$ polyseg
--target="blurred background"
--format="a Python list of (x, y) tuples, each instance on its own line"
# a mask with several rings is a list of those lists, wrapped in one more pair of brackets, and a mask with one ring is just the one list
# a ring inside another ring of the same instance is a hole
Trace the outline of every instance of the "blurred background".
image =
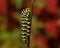
[(23, 9), (28, 8), (32, 8), (32, 20), (31, 27), (30, 42), (30, 48), (60, 48), (60, 0), (0, 0), (0, 48), (28, 48), (26, 44), (21, 41), (21, 35), (20, 37), (21, 33), (19, 32), (21, 32), (20, 27), (20, 23), (21, 25), (20, 20), (20, 16)]

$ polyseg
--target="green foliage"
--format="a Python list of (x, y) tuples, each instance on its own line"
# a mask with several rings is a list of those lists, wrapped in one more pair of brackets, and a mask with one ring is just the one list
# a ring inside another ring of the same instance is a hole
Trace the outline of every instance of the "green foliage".
[(17, 9), (21, 9), (23, 6), (23, 2), (25, 1), (21, 0), (14, 0), (14, 4), (16, 8)]

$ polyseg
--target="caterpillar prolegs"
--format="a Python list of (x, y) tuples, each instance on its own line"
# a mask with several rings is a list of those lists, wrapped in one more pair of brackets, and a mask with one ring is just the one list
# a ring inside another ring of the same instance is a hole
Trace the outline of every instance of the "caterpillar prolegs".
[(25, 10), (24, 8), (21, 14), (21, 21), (20, 19), (21, 25), (21, 39), (25, 44), (26, 42), (29, 47), (30, 36), (31, 26), (31, 9), (30, 8), (26, 8)]

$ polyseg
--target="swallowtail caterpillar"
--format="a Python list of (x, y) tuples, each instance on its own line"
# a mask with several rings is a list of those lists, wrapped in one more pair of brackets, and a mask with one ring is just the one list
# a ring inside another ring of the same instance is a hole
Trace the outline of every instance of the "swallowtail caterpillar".
[(31, 24), (31, 9), (29, 8), (25, 8), (27, 9), (23, 9), (23, 11), (22, 11), (20, 19), (22, 20), (20, 20), (21, 24), (21, 39), (23, 42), (28, 44), (29, 46), (30, 36)]

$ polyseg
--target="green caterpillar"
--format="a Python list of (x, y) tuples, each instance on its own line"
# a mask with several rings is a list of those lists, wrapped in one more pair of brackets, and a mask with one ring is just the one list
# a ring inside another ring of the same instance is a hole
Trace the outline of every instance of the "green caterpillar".
[(30, 16), (31, 12), (31, 9), (30, 8), (26, 8), (25, 10), (24, 8), (21, 14), (21, 21), (20, 19), (21, 25), (21, 37), (22, 41), (28, 44), (29, 44), (30, 33), (31, 25), (31, 18), (30, 20), (31, 14)]

